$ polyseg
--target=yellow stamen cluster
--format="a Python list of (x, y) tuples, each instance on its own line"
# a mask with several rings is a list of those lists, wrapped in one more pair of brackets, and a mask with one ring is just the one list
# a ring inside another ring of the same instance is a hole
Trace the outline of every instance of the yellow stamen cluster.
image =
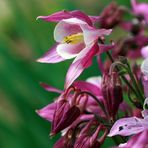
[(63, 42), (63, 43), (72, 44), (76, 44), (84, 41), (83, 33), (76, 33), (78, 34), (74, 34), (64, 37)]

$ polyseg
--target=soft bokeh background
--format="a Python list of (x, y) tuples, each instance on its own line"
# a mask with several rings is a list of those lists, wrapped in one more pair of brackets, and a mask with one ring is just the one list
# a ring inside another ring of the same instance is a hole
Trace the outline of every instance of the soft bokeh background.
[[(70, 10), (79, 9), (91, 15), (97, 15), (103, 9), (105, 5), (109, 4), (110, 0), (41, 0), (0, 0), (0, 148), (52, 148), (54, 143), (58, 137), (58, 136), (51, 139), (48, 135), (50, 130), (50, 124), (36, 115), (35, 110), (41, 108), (53, 100), (56, 95), (45, 91), (40, 87), (39, 82), (46, 82), (53, 86), (63, 89), (65, 75), (71, 61), (61, 63), (52, 65), (50, 64), (43, 64), (37, 63), (34, 61), (52, 46), (54, 42), (53, 37), (53, 31), (55, 24), (53, 23), (47, 23), (40, 20), (36, 21), (36, 17), (40, 15), (47, 15), (59, 10), (65, 9)], [(79, 78), (84, 79), (89, 76), (98, 75), (99, 73), (96, 63), (95, 65), (84, 72), (84, 74)], [(130, 1), (128, 0), (117, 0), (118, 3), (130, 6)], [(103, 147), (109, 147), (112, 143), (107, 141)]]

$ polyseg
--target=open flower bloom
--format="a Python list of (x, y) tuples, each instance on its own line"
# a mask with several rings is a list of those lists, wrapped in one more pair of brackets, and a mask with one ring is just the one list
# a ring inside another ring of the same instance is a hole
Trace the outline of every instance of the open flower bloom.
[(132, 7), (133, 9), (133, 13), (137, 15), (138, 16), (139, 16), (143, 17), (146, 22), (148, 23), (148, 10), (147, 12), (148, 8), (148, 4), (146, 3), (139, 3), (135, 0), (131, 0)]
[(105, 51), (113, 47), (111, 46), (108, 47), (104, 46), (101, 49), (98, 44), (98, 38), (110, 34), (112, 30), (110, 28), (109, 30), (103, 29), (96, 29), (93, 25), (93, 24), (97, 17), (90, 17), (79, 11), (74, 11), (70, 12), (66, 11), (61, 11), (56, 13), (49, 16), (45, 16), (37, 17), (47, 21), (51, 21), (58, 22), (58, 23), (55, 28), (54, 33), (54, 38), (57, 43), (57, 44), (42, 57), (38, 60), (39, 62), (48, 63), (54, 63), (63, 61), (69, 59), (75, 58), (69, 69), (66, 77), (66, 81), (65, 88), (68, 88), (77, 77), (82, 73), (84, 69), (91, 65), (92, 59), (96, 54), (100, 54)]
[(141, 66), (141, 70), (144, 76), (143, 77), (143, 83), (145, 96), (148, 97), (148, 58), (144, 60)]
[[(148, 130), (148, 110), (146, 109), (145, 108), (142, 112), (142, 114), (143, 118), (131, 117), (127, 118), (123, 118), (116, 121), (111, 129), (109, 134), (107, 135), (110, 137), (117, 135), (128, 136), (135, 134), (137, 134), (146, 130)], [(144, 107), (148, 105), (148, 97), (146, 100), (145, 98)]]

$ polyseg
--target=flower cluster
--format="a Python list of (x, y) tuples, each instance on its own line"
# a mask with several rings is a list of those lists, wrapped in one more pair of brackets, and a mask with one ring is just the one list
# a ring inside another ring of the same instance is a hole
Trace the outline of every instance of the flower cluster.
[[(41, 19), (47, 22), (55, 22), (57, 23), (54, 30), (54, 37), (56, 44), (40, 58), (36, 61), (43, 63), (58, 63), (70, 59), (74, 59), (67, 72), (64, 89), (60, 90), (42, 82), (41, 85), (46, 91), (58, 93), (59, 97), (54, 100), (54, 102), (49, 104), (43, 108), (36, 111), (39, 116), (51, 122), (51, 129), (50, 136), (53, 136), (61, 132), (61, 138), (55, 143), (54, 148), (98, 148), (102, 146), (107, 137), (115, 142), (117, 148), (144, 148), (148, 147), (148, 65), (148, 36), (146, 36), (148, 21), (148, 4), (144, 3), (139, 3), (135, 0), (131, 0), (132, 9), (130, 10), (113, 2), (103, 10), (99, 16), (88, 16), (83, 12), (78, 10), (72, 11), (60, 11), (48, 16), (40, 16), (36, 19)], [(102, 76), (96, 76), (89, 78), (85, 81), (76, 80), (84, 70), (92, 65), (92, 60), (96, 57)], [(115, 39), (109, 36), (117, 30), (122, 30), (127, 33), (123, 36)], [(125, 20), (125, 19), (124, 15), (131, 15), (131, 19)], [(106, 59), (102, 61), (102, 55), (106, 55)], [(109, 43), (106, 39), (106, 35), (111, 40)]]

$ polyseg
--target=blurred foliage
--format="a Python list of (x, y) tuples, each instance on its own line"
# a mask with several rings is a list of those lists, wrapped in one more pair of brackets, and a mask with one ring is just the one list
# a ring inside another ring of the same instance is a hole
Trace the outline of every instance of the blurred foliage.
[[(59, 10), (65, 9), (69, 10), (80, 9), (92, 15), (99, 14), (103, 7), (111, 1), (109, 0), (86, 0), (41, 0), (43, 1), (37, 0), (0, 0), (0, 7), (1, 11), (0, 18), (0, 84), (0, 148), (52, 148), (58, 136), (53, 138), (49, 138), (50, 124), (46, 121), (40, 118), (35, 112), (35, 110), (41, 108), (53, 100), (53, 98), (57, 95), (46, 92), (40, 87), (39, 82), (46, 82), (51, 85), (62, 89), (64, 84), (64, 78), (70, 62), (65, 62), (53, 65), (36, 63), (35, 60), (43, 54), (47, 49), (53, 45), (53, 31), (55, 24), (53, 23), (46, 23), (40, 20), (36, 21), (36, 17), (40, 15), (47, 15)], [(82, 80), (90, 76), (97, 75), (99, 74), (97, 65), (95, 65), (88, 69), (81, 77)], [(129, 5), (130, 1), (121, 0), (116, 1), (125, 5)]]

